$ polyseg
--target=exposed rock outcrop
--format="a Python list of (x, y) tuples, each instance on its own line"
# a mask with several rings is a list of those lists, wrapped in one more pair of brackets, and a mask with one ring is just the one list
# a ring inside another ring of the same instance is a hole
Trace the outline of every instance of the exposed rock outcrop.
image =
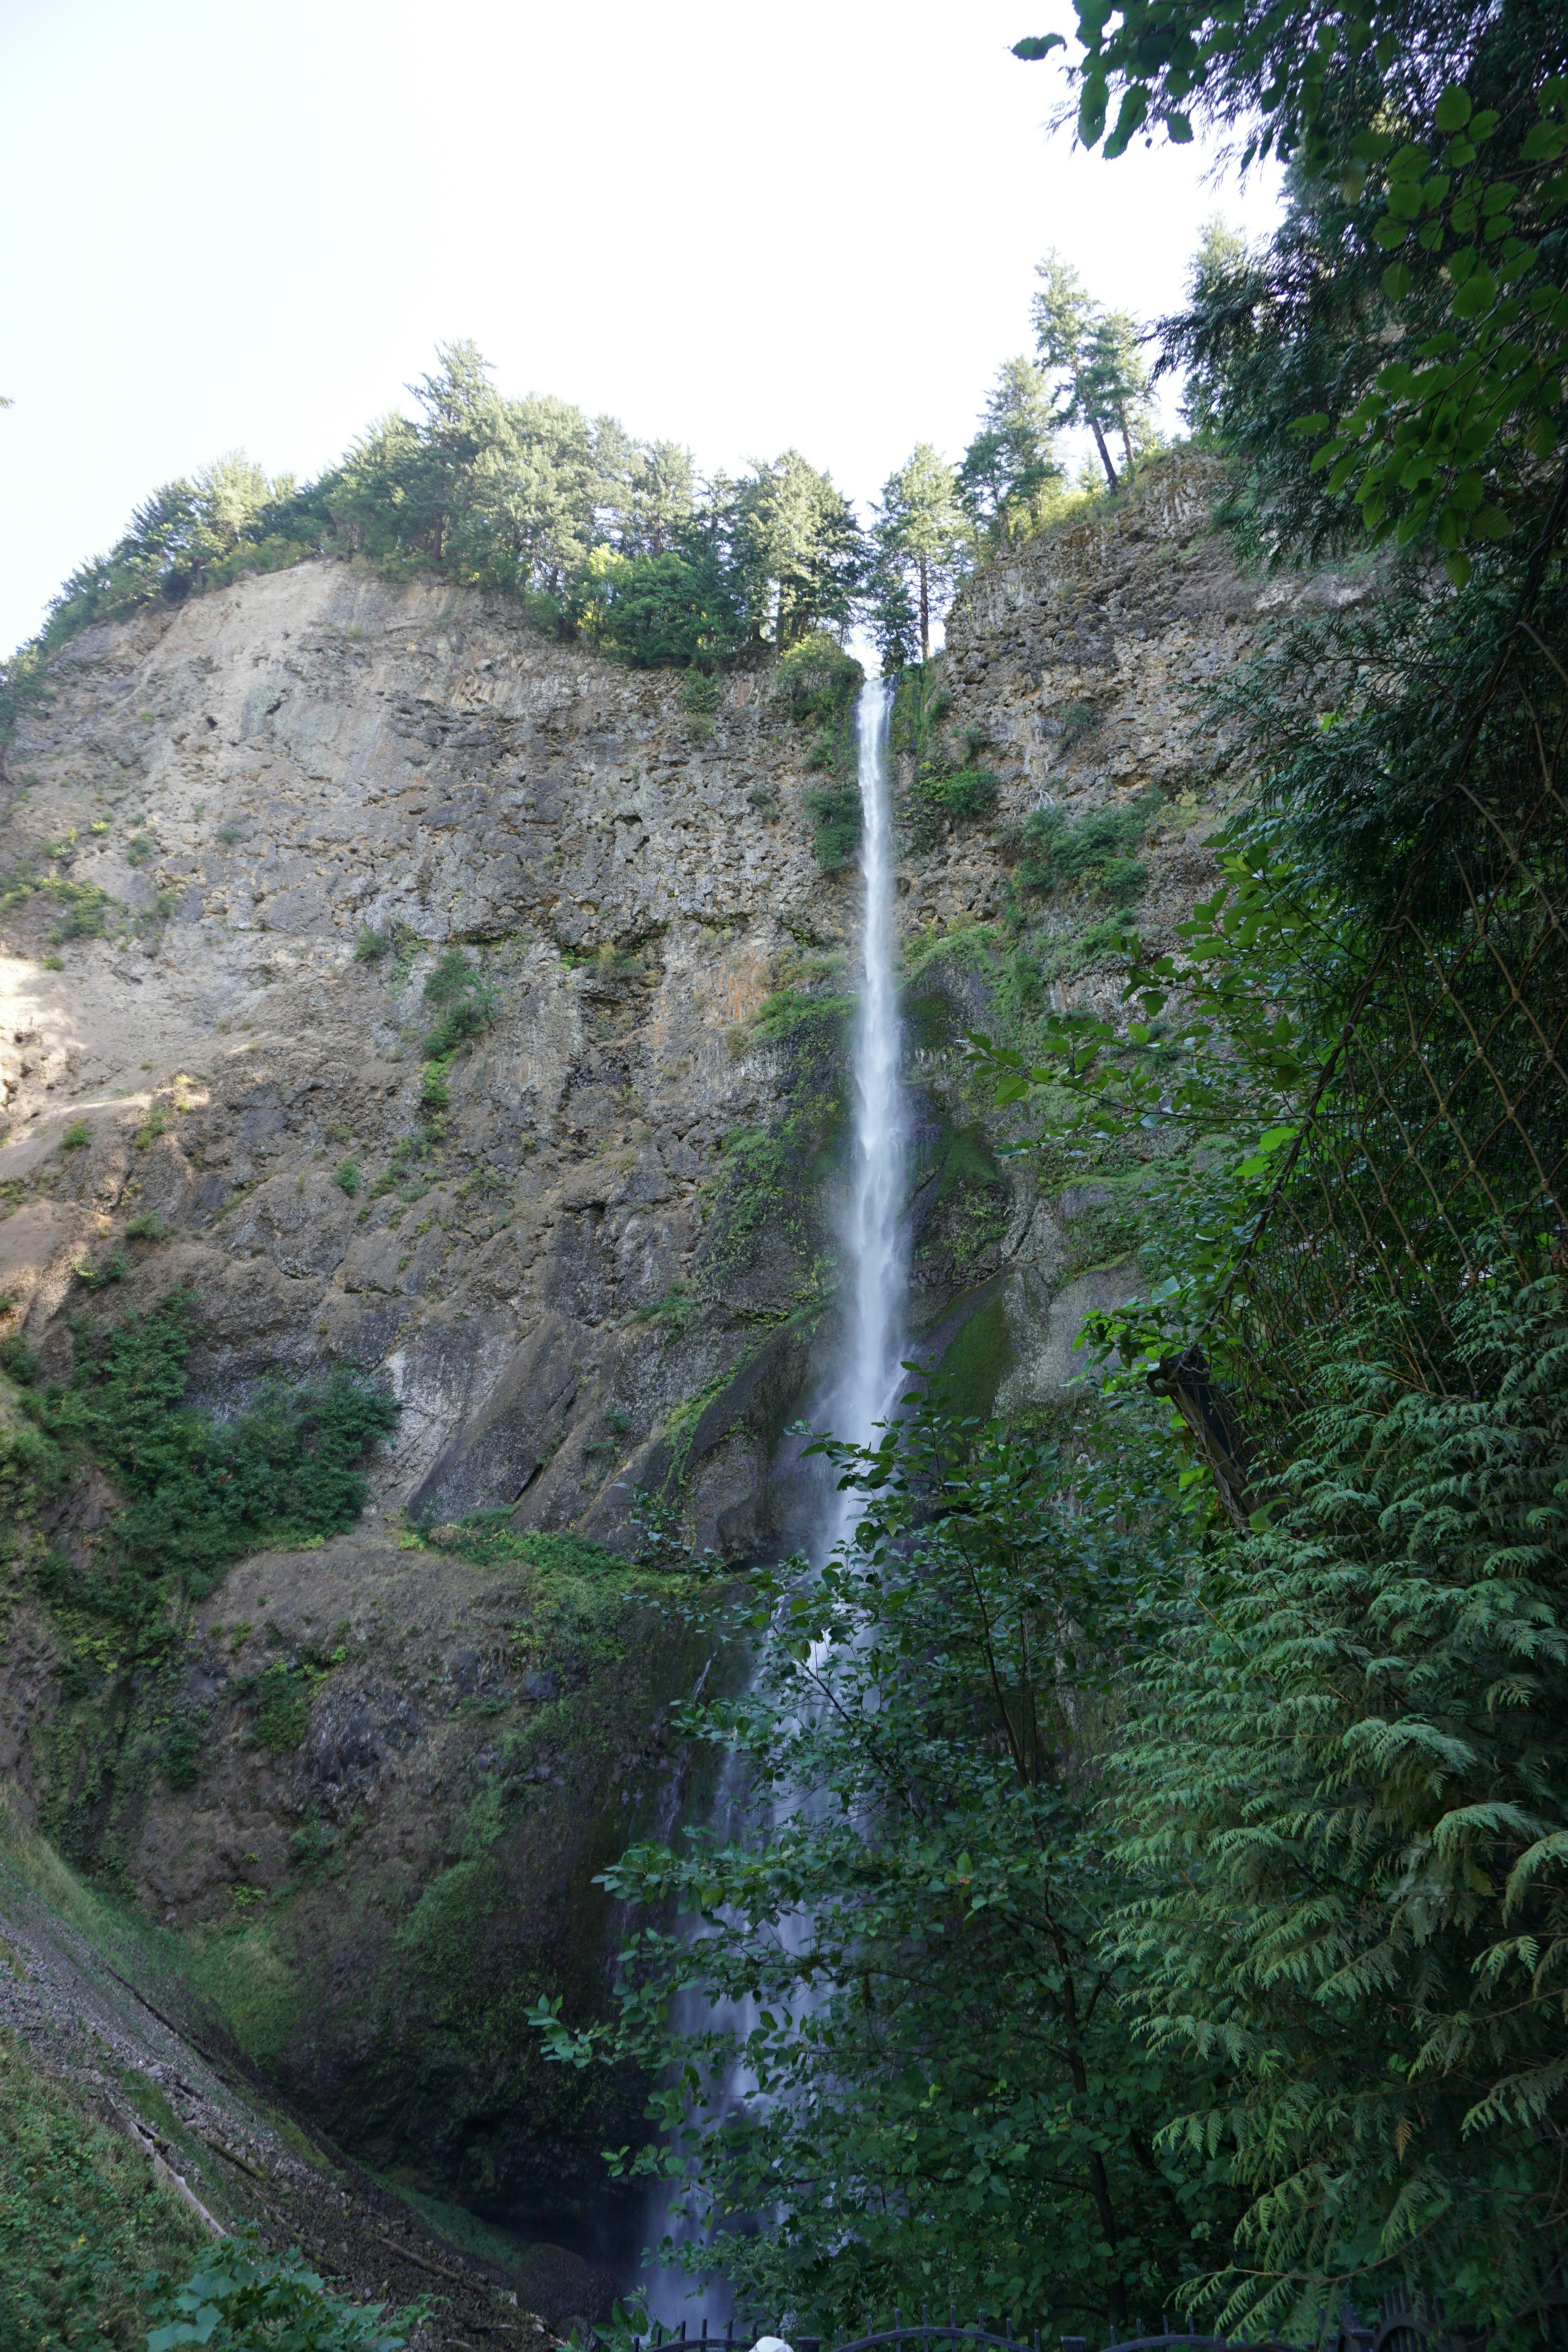
[[(847, 959), (858, 914), (854, 874), (823, 875), (814, 855), (805, 739), (765, 666), (731, 676), (716, 715), (688, 712), (679, 676), (635, 674), (546, 639), (511, 607), (472, 593), (313, 562), (79, 637), (7, 756), (0, 836), (6, 1141), (0, 1150), (0, 1323), (66, 1370), (77, 1313), (112, 1318), (182, 1286), (195, 1302), (192, 1393), (226, 1413), (267, 1378), (346, 1367), (386, 1380), (402, 1407), (360, 1529), (325, 1549), (245, 1561), (195, 1615), (185, 1650), (72, 1746), (42, 1731), (77, 1718), (62, 1653), (25, 1591), (13, 1595), (0, 1748), (34, 1799), (58, 1805), (67, 1765), (118, 1739), (114, 1800), (86, 1834), (155, 1916), (187, 1932), (235, 2000), (240, 1954), (255, 1963), (254, 2052), (365, 2151), (420, 2163), (474, 2203), (505, 2209), (603, 2143), (604, 2116), (545, 2116), (521, 2013), (541, 1990), (597, 1991), (607, 1913), (588, 1883), (660, 1785), (658, 1711), (701, 1671), (679, 1612), (650, 1607), (583, 1665), (574, 1730), (529, 1626), (537, 1593), (402, 1527), (505, 1509), (512, 1527), (629, 1543), (640, 1491), (679, 1501), (695, 1540), (738, 1562), (791, 1540), (805, 1493), (781, 1437), (833, 1356)], [(1144, 933), (1166, 936), (1207, 881), (1205, 726), (1190, 695), (1246, 647), (1259, 602), (1204, 530), (1206, 478), (1192, 462), (1157, 471), (1124, 507), (1009, 552), (963, 590), (949, 625), (950, 727), (988, 742), (998, 803), (900, 868), (918, 1143), (913, 1194), (917, 1344), (984, 1407), (1047, 1411), (1075, 1374), (1082, 1315), (1129, 1288), (1126, 1197), (997, 1154), (1014, 1133), (973, 1087), (963, 1035), (994, 1019), (1012, 824), (1048, 799), (1075, 809), (1150, 794)], [(489, 1023), (430, 1074), (426, 982), (456, 950), (488, 993)], [(293, 1746), (258, 1737), (260, 1684), (276, 1668), (309, 1715)], [(157, 1708), (200, 1729), (195, 1785), (173, 1786), (153, 1738)], [(1090, 960), (1050, 982), (1053, 1001), (1115, 1002), (1115, 980)], [(73, 1495), (75, 1542), (114, 1504)]]

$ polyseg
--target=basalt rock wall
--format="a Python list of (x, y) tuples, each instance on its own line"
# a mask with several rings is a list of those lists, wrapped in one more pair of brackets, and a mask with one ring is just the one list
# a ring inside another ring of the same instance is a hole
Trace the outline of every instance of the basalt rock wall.
[[(674, 1599), (564, 1622), (547, 1579), (490, 1569), (427, 1532), (479, 1509), (510, 1511), (511, 1528), (636, 1547), (639, 1493), (678, 1506), (694, 1540), (739, 1563), (797, 1537), (809, 1496), (783, 1435), (833, 1360), (857, 880), (813, 854), (811, 742), (766, 663), (727, 677), (716, 712), (689, 709), (679, 674), (635, 674), (547, 639), (509, 605), (468, 591), (313, 562), (96, 628), (64, 649), (6, 756), (0, 821), (1, 1335), (21, 1332), (58, 1378), (89, 1325), (184, 1290), (192, 1303), (191, 1396), (227, 1414), (266, 1381), (347, 1369), (386, 1381), (401, 1407), (358, 1529), (324, 1549), (245, 1561), (198, 1611), (155, 1689), (113, 1661), (96, 1693), (18, 1570), (7, 1602), (0, 1751), (26, 1801), (58, 1818), (69, 1773), (99, 1773), (82, 1856), (191, 1945), (268, 2068), (384, 2164), (405, 2160), (503, 2213), (624, 2122), (545, 2085), (521, 2017), (540, 1991), (597, 1999), (610, 1915), (589, 1882), (628, 1830), (656, 1822), (674, 1769), (659, 1714), (710, 1662)], [(1044, 1178), (973, 1084), (963, 1035), (1007, 1020), (999, 982), (1016, 928), (1016, 826), (1047, 800), (1077, 811), (1147, 795), (1145, 935), (1165, 937), (1209, 880), (1206, 724), (1192, 693), (1246, 650), (1260, 601), (1205, 529), (1210, 481), (1194, 462), (1158, 469), (1125, 504), (1006, 553), (963, 591), (948, 627), (946, 727), (985, 738), (996, 805), (901, 861), (899, 887), (918, 1139), (911, 1181), (916, 1343), (983, 1404), (1049, 1411), (1083, 1365), (1073, 1346), (1087, 1307), (1126, 1294), (1135, 1220), (1115, 1189)], [(457, 949), (489, 991), (494, 1017), (430, 1082), (428, 979)], [(292, 1748), (258, 1738), (258, 1691), (272, 1668), (310, 1702)], [(156, 1720), (202, 1724), (195, 1781), (159, 1769)], [(1048, 999), (1114, 1003), (1110, 969), (1065, 958)], [(116, 1499), (84, 1481), (60, 1539), (89, 1546)], [(1093, 910), (1065, 904), (1037, 919), (1069, 944)]]

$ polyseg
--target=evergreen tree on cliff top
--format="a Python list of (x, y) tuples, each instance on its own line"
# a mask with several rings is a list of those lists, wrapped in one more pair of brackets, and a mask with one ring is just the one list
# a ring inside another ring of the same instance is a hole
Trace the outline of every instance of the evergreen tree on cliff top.
[(964, 562), (966, 533), (954, 471), (929, 443), (921, 443), (883, 485), (874, 534), (884, 571), (903, 575), (912, 589), (917, 614), (921, 661), (930, 661), (932, 610), (943, 602)]

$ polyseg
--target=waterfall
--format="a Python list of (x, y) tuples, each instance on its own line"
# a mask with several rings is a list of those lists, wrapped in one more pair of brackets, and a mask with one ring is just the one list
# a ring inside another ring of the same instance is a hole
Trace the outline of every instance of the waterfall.
[[(863, 686), (856, 713), (863, 893), (859, 984), (852, 1048), (854, 1121), (850, 1187), (841, 1231), (849, 1266), (843, 1361), (812, 1418), (843, 1439), (867, 1444), (896, 1408), (902, 1381), (909, 1252), (905, 1209), (908, 1120), (900, 1082), (901, 1036), (894, 962), (893, 829), (888, 754), (893, 693), (889, 681), (873, 680)], [(667, 2326), (724, 2325), (733, 2311), (728, 2290), (717, 2280), (698, 2291), (683, 2273), (654, 2265), (642, 2275), (650, 2315)], [(756, 2006), (750, 1999), (715, 2008), (689, 1994), (681, 1996), (678, 2023), (728, 2022), (742, 2039), (756, 2021)], [(740, 1821), (746, 1801), (739, 1764), (732, 1759), (715, 1794), (710, 1823), (724, 1829)], [(669, 2227), (677, 2189), (663, 2181), (649, 2191), (641, 2214), (645, 2245), (656, 2245)], [(852, 1532), (860, 1507), (858, 1497), (836, 1495), (816, 1551), (819, 1560)], [(738, 2060), (726, 2077), (717, 2105), (732, 2112), (755, 2088)]]
[[(830, 1424), (837, 1436), (858, 1444), (872, 1442), (877, 1423), (889, 1418), (898, 1400), (905, 1343), (904, 1315), (908, 1279), (908, 1244), (904, 1211), (908, 1124), (900, 1078), (901, 1038), (894, 962), (892, 814), (887, 755), (894, 689), (885, 679), (865, 685), (857, 706), (858, 772), (862, 816), (861, 867), (864, 886), (860, 980), (853, 1041), (854, 1135), (851, 1192), (844, 1234), (851, 1270), (845, 1361), (832, 1398)], [(847, 1534), (855, 1516), (846, 1500), (834, 1537)]]

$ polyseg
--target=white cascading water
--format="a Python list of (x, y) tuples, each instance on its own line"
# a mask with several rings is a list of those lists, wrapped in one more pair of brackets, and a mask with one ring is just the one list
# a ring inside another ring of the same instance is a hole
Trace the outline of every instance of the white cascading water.
[[(852, 1048), (854, 1128), (850, 1189), (842, 1232), (850, 1272), (843, 1362), (814, 1419), (841, 1438), (865, 1445), (896, 1410), (901, 1387), (909, 1263), (905, 1204), (908, 1122), (900, 1079), (901, 1034), (894, 963), (893, 829), (888, 754), (893, 689), (888, 681), (873, 680), (863, 688), (857, 705), (858, 778), (862, 816), (861, 867), (864, 887), (860, 981)], [(686, 2273), (658, 2266), (643, 2273), (650, 2315), (668, 2326), (726, 2323), (732, 2306), (720, 2282), (694, 2294)], [(678, 2026), (723, 2021), (742, 2040), (756, 2021), (756, 2005), (748, 2000), (716, 2010), (689, 1994), (679, 1998)], [(860, 1507), (857, 1497), (836, 1494), (816, 1551), (819, 1560), (852, 1533)], [(732, 1763), (721, 1778), (710, 1821), (726, 1831), (745, 1804), (739, 1766)], [(674, 2188), (661, 2182), (647, 2197), (642, 2218), (646, 2243), (656, 2245), (670, 2227)], [(719, 2107), (732, 2112), (754, 2087), (738, 2061), (726, 2077)]]
[[(830, 1426), (841, 1439), (862, 1444), (873, 1442), (877, 1426), (893, 1414), (901, 1384), (909, 1264), (905, 1203), (908, 1123), (900, 1079), (901, 1035), (894, 964), (893, 826), (887, 759), (893, 688), (878, 679), (864, 686), (857, 708), (858, 783), (862, 814), (861, 866), (864, 886), (860, 985), (853, 1040), (854, 1133), (852, 1186), (845, 1233), (851, 1272), (845, 1363), (833, 1394)], [(848, 1532), (856, 1513), (847, 1507), (832, 1532), (836, 1540)]]

